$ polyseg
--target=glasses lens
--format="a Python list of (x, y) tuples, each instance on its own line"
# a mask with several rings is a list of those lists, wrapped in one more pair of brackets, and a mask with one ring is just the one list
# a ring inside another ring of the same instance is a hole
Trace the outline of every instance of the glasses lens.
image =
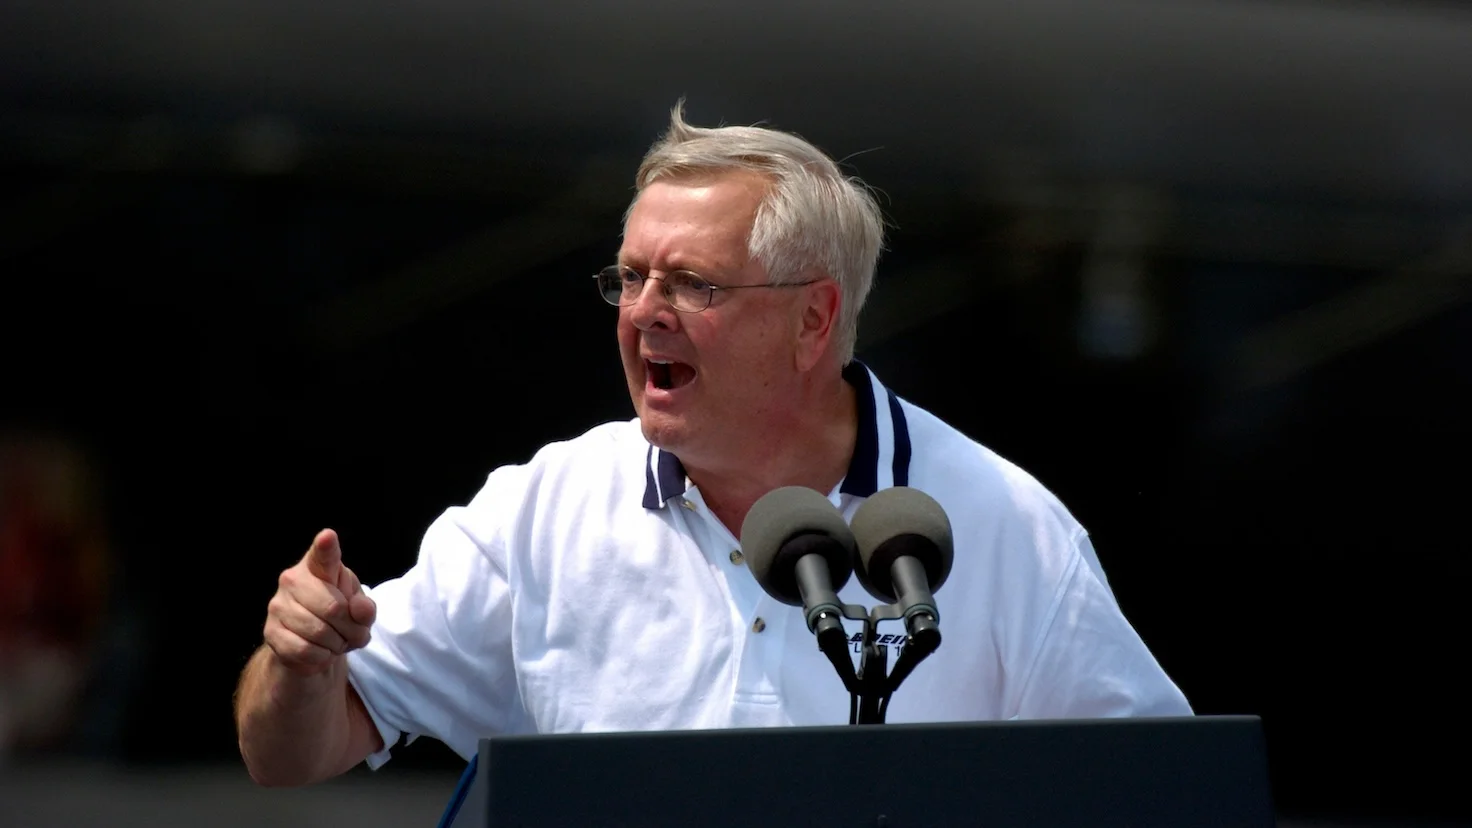
[(626, 280), (631, 278), (636, 286), (639, 281), (637, 274), (629, 277), (627, 269), (616, 266), (612, 266), (601, 271), (598, 275), (598, 288), (604, 300), (610, 304), (617, 306), (621, 304), (626, 290)]
[(698, 312), (708, 307), (713, 292), (711, 284), (695, 274), (681, 271), (670, 273), (666, 280), (666, 287), (670, 302), (676, 309), (687, 312)]

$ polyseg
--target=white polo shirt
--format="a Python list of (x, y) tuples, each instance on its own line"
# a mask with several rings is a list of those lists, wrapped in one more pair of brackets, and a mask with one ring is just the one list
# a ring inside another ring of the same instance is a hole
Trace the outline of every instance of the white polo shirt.
[[(481, 738), (501, 734), (847, 724), (850, 697), (796, 609), (768, 597), (743, 564), (739, 541), (713, 516), (673, 455), (651, 448), (634, 420), (600, 425), (574, 439), (545, 446), (528, 463), (497, 468), (469, 504), (448, 509), (429, 526), (412, 569), (370, 590), (379, 610), (370, 645), (349, 655), (350, 680), (361, 695), (387, 746), (368, 762), (378, 768), (401, 740), (429, 734), (469, 760)], [(1030, 475), (884, 387), (868, 368), (855, 361), (843, 375), (858, 390), (859, 429), (851, 466), (830, 498), (849, 520), (862, 500), (891, 485), (912, 485), (936, 498), (951, 520), (956, 548), (952, 574), (936, 595), (944, 641), (904, 682), (888, 703), (887, 722), (906, 722), (1191, 714), (1190, 706), (1118, 608), (1086, 533), (1059, 501)], [(870, 606), (876, 603), (853, 578), (839, 594), (845, 602)], [(904, 626), (897, 620), (879, 625), (891, 638), (890, 666)], [(852, 639), (862, 624), (847, 622)]]

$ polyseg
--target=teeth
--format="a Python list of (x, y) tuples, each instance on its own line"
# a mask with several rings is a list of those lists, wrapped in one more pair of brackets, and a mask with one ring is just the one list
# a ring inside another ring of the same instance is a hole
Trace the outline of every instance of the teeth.
[(654, 364), (658, 364), (663, 365), (673, 364), (674, 360), (650, 359), (648, 361)]

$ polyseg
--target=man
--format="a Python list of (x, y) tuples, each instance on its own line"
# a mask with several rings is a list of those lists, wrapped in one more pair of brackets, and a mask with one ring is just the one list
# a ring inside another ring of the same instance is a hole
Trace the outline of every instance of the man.
[[(596, 277), (602, 297), (618, 307), (617, 339), (637, 419), (598, 426), (574, 439), (545, 446), (528, 463), (497, 468), (468, 505), (449, 509), (427, 529), (416, 564), (399, 578), (366, 590), (345, 564), (335, 532), (321, 531), (269, 603), (263, 644), (244, 671), (236, 699), (240, 747), (253, 778), (265, 785), (295, 785), (329, 778), (365, 761), (376, 769), (400, 740), (431, 734), (468, 759), (485, 735), (513, 733), (837, 724), (846, 722), (850, 699), (795, 609), (770, 599), (743, 566), (738, 532), (753, 502), (776, 487), (798, 485), (824, 493), (850, 519), (864, 499), (893, 484), (922, 488), (948, 511), (956, 540), (955, 566), (940, 596), (947, 643), (912, 674), (887, 708), (888, 721), (1190, 714), (1189, 705), (1120, 613), (1085, 532), (1055, 498), (1031, 477), (913, 404), (898, 398), (853, 356), (857, 322), (882, 244), (882, 218), (871, 196), (818, 150), (795, 136), (759, 128), (699, 129), (686, 124), (677, 106), (669, 130), (642, 161), (617, 263)], [(855, 581), (840, 594), (850, 603), (870, 603)]]

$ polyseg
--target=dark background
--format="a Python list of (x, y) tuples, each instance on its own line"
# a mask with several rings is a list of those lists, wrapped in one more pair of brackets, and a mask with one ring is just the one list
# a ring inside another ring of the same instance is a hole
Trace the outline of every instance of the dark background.
[[(75, 510), (112, 562), (97, 629), (77, 642), (91, 675), (68, 728), (11, 761), (84, 756), (106, 768), (238, 767), (229, 703), (236, 675), (256, 642), (275, 580), (324, 525), (341, 531), (347, 562), (370, 583), (405, 569), (429, 520), (472, 495), (489, 470), (602, 421), (631, 415), (618, 366), (611, 310), (596, 298), (588, 275), (613, 258), (636, 164), (682, 94), (696, 124), (765, 122), (810, 137), (877, 189), (893, 226), (858, 352), (891, 387), (1032, 471), (1089, 526), (1123, 607), (1200, 713), (1259, 713), (1267, 726), (1276, 798), (1288, 819), (1472, 820), (1460, 784), (1467, 730), (1462, 668), (1468, 576), (1466, 394), (1472, 384), (1472, 12), (1457, 4), (1040, 2), (487, 5), (355, 3), (18, 3), (0, 9), (0, 423), (8, 446), (74, 460), (89, 473)], [(442, 773), (447, 793), (460, 763), (440, 746), (419, 742), (378, 775)]]

